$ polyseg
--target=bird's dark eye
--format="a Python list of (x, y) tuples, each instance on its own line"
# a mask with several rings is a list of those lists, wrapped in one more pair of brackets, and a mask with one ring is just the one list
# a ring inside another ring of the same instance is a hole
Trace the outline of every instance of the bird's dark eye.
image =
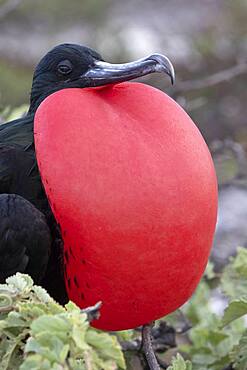
[(72, 71), (73, 67), (70, 61), (69, 60), (66, 60), (62, 61), (58, 64), (57, 69), (60, 74), (67, 75)]

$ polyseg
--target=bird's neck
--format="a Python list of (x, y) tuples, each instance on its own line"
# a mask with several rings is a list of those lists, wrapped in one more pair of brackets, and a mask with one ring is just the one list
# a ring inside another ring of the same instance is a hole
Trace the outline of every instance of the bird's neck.
[(35, 80), (37, 81), (33, 81), (30, 98), (30, 104), (28, 114), (30, 114), (35, 113), (38, 107), (44, 99), (50, 95), (51, 94), (58, 90), (57, 86), (52, 87), (51, 89), (49, 82), (45, 83), (47, 82), (40, 80)]

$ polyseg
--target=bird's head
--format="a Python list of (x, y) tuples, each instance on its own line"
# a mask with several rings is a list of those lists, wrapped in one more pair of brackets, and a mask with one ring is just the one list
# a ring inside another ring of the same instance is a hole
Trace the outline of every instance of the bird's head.
[(50, 94), (59, 90), (67, 88), (75, 88), (94, 87), (126, 81), (155, 72), (163, 72), (169, 75), (173, 84), (175, 77), (173, 66), (166, 56), (159, 54), (154, 54), (130, 63), (118, 64), (113, 64), (105, 62), (99, 54), (93, 50), (87, 47), (75, 44), (62, 44), (55, 47), (43, 57), (37, 66), (34, 73), (32, 86), (29, 112), (34, 112), (42, 101)]

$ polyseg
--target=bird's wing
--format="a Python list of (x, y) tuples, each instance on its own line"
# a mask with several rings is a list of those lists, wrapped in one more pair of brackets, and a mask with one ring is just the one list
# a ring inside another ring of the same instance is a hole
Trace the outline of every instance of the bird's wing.
[(21, 119), (13, 121), (0, 125), (0, 193), (16, 193), (14, 187), (20, 187), (24, 181), (25, 177), (28, 177), (28, 172), (36, 162), (35, 157), (34, 150), (29, 150), (33, 144), (33, 117), (26, 117)]
[(33, 126), (34, 114), (30, 114), (26, 116), (16, 120), (8, 122), (5, 123), (0, 125), (0, 143), (9, 144), (16, 144), (21, 146), (24, 148), (33, 143)]
[(47, 266), (50, 253), (51, 241), (50, 231), (43, 214), (38, 210), (29, 202), (20, 196), (13, 194), (0, 194), (0, 215), (1, 219), (0, 228), (0, 282), (4, 282), (5, 278), (17, 272), (24, 272), (30, 274), (36, 283), (42, 279), (46, 271)]
[(26, 149), (17, 144), (1, 143), (0, 141), (0, 194), (3, 193), (16, 194), (21, 196), (31, 202), (37, 208), (45, 214), (50, 213), (50, 210), (38, 169), (34, 149), (30, 147)]
[[(37, 281), (43, 276), (41, 283), (55, 299), (61, 303), (68, 302), (63, 276), (63, 246), (62, 239), (49, 205), (40, 177), (35, 155), (33, 140), (33, 115), (28, 115), (27, 117), (0, 125), (0, 218), (2, 216), (0, 227), (0, 282), (16, 271), (20, 271), (28, 273)], [(52, 241), (51, 253), (48, 261), (50, 245), (50, 233)], [(8, 212), (8, 203), (12, 205)], [(49, 227), (48, 232), (46, 222)]]

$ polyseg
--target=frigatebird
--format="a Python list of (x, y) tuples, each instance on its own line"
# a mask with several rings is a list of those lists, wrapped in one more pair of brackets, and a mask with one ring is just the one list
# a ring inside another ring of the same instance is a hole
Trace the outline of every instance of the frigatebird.
[(0, 282), (4, 282), (7, 277), (19, 271), (30, 274), (35, 283), (41, 284), (59, 303), (66, 303), (67, 297), (64, 283), (63, 268), (63, 244), (61, 234), (52, 212), (42, 184), (36, 160), (34, 142), (33, 125), (35, 112), (42, 101), (51, 94), (61, 89), (93, 87), (118, 83), (156, 72), (163, 72), (169, 75), (173, 84), (174, 80), (174, 70), (172, 64), (166, 56), (159, 54), (154, 54), (130, 63), (118, 64), (112, 64), (105, 62), (99, 54), (90, 48), (74, 44), (62, 44), (55, 47), (41, 59), (34, 72), (30, 101), (30, 106), (27, 114), (22, 118), (0, 125), (0, 212), (1, 216), (0, 229)]

